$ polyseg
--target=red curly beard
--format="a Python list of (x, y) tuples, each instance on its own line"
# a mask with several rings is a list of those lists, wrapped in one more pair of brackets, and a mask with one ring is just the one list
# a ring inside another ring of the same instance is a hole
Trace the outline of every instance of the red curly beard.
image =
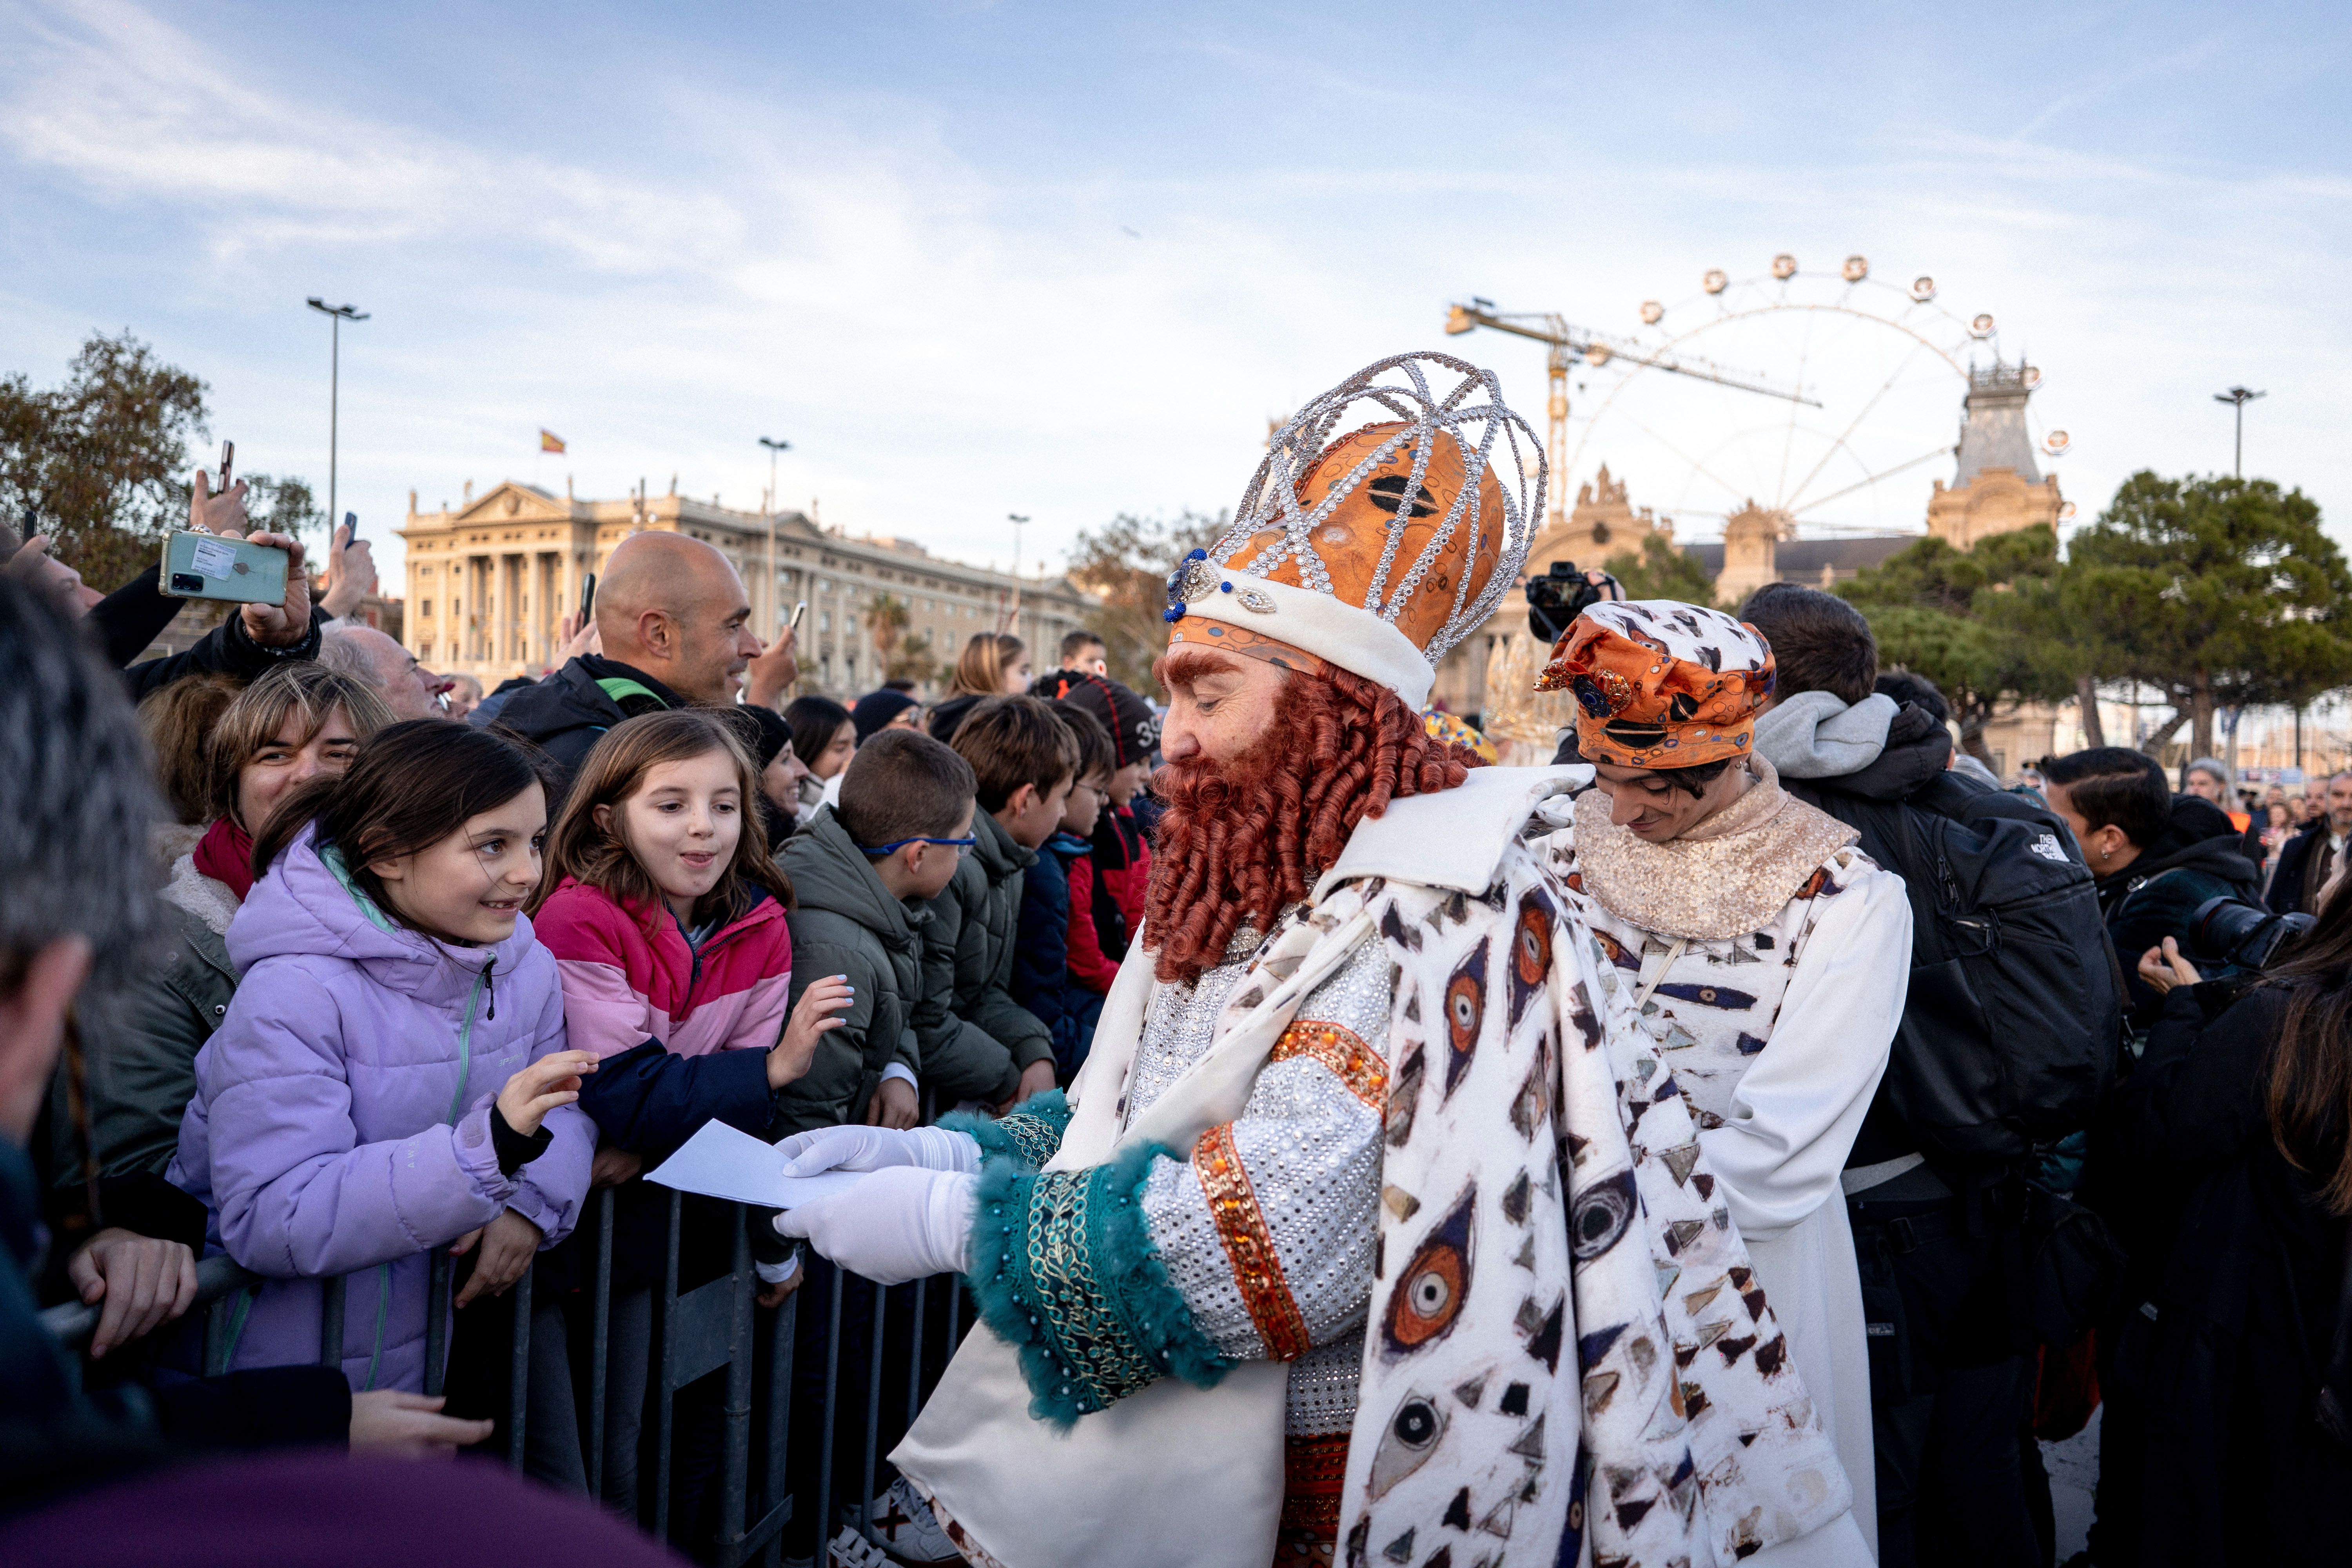
[(1280, 689), (1272, 723), (1255, 748), (1228, 764), (1196, 759), (1166, 763), (1152, 778), (1152, 791), (1166, 807), (1155, 828), (1145, 928), (1160, 981), (1190, 983), (1222, 960), (1233, 937), (1245, 923), (1264, 931), (1285, 908), (1306, 900), (1316, 879), (1336, 862), (1360, 819), (1381, 815), (1391, 798), (1433, 793), (1462, 784), (1478, 757), (1430, 738), (1420, 718), (1389, 689), (1335, 668), (1320, 675), (1290, 673)]

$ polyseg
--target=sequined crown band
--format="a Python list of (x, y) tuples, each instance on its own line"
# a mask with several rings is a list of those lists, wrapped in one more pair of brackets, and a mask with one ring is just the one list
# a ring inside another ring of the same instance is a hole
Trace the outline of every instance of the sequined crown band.
[[(1425, 704), (1441, 658), (1487, 617), (1517, 578), (1549, 480), (1542, 445), (1524, 418), (1505, 406), (1496, 375), (1451, 356), (1425, 352), (1381, 359), (1307, 404), (1277, 432), (1241, 501), (1233, 526), (1211, 547), (1180, 562), (1168, 584), (1171, 646), (1223, 647), (1265, 658), (1266, 645), (1297, 651), (1386, 685), (1412, 708)], [(1333, 436), (1352, 408), (1367, 401), (1396, 417)], [(1442, 395), (1431, 390), (1431, 371), (1459, 379)]]

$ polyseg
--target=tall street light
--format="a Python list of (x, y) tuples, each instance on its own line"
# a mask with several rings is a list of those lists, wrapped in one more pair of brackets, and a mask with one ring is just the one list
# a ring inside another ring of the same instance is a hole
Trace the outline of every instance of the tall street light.
[(2233, 446), (2233, 475), (2242, 478), (2242, 421), (2244, 405), (2249, 402), (2266, 395), (2265, 392), (2250, 390), (2242, 385), (2235, 385), (2221, 394), (2213, 395), (2214, 400), (2234, 405), (2236, 431)]
[(775, 534), (775, 517), (780, 502), (777, 488), (777, 457), (784, 450), (791, 449), (789, 441), (762, 437), (758, 438), (759, 444), (769, 450), (771, 458), (771, 486), (768, 493), (767, 520), (767, 548), (765, 568), (766, 583), (765, 598), (772, 632), (781, 636), (779, 604), (776, 595)]
[(339, 424), (339, 388), (340, 326), (346, 321), (356, 322), (369, 319), (369, 313), (359, 311), (349, 303), (330, 308), (320, 297), (310, 297), (306, 301), (309, 308), (331, 318), (331, 440), (330, 496), (327, 512), (328, 541), (331, 548), (335, 529), (338, 525), (337, 502)]
[(1008, 512), (1007, 517), (1013, 526), (1014, 541), (1012, 574), (1014, 581), (1012, 602), (1012, 631), (1018, 636), (1018, 620), (1022, 606), (1021, 569), (1021, 547), (1022, 529), (1032, 520), (1030, 515)]

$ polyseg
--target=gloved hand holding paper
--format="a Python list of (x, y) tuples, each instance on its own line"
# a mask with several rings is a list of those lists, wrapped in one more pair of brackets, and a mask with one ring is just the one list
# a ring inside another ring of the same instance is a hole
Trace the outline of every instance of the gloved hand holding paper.
[(831, 1170), (796, 1178), (782, 1173), (788, 1157), (782, 1149), (715, 1120), (708, 1122), (646, 1179), (680, 1191), (783, 1209), (844, 1192), (869, 1178), (871, 1173)]

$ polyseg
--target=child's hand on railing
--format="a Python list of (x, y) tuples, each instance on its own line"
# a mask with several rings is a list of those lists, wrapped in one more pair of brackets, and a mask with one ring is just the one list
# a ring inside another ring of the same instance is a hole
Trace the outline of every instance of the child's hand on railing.
[(536, 1132), (549, 1110), (578, 1100), (583, 1075), (597, 1071), (598, 1058), (592, 1051), (569, 1050), (551, 1053), (522, 1068), (509, 1079), (497, 1098), (497, 1108), (511, 1131), (528, 1137)]
[(491, 1420), (466, 1420), (440, 1415), (446, 1399), (392, 1390), (380, 1390), (352, 1394), (349, 1440), (352, 1451), (382, 1453), (404, 1458), (451, 1458), (458, 1447), (484, 1441), (492, 1434)]
[(481, 1295), (503, 1295), (530, 1267), (544, 1237), (537, 1225), (509, 1208), (501, 1211), (488, 1226), (462, 1239), (451, 1251), (460, 1254), (467, 1249), (474, 1237), (480, 1237), (480, 1251), (473, 1272), (453, 1304), (461, 1309)]
[(830, 975), (809, 984), (793, 1012), (779, 1043), (767, 1053), (767, 1078), (771, 1089), (781, 1089), (808, 1072), (821, 1035), (841, 1026), (847, 1019), (837, 1016), (855, 1005), (854, 988), (844, 975)]
[(608, 1146), (597, 1149), (592, 1164), (591, 1189), (616, 1186), (637, 1175), (643, 1170), (644, 1161), (640, 1153), (616, 1147)]
[(195, 1299), (197, 1283), (194, 1255), (185, 1244), (145, 1237), (117, 1226), (99, 1230), (67, 1263), (68, 1278), (85, 1304), (103, 1303), (100, 1318), (89, 1342), (89, 1353), (93, 1361), (183, 1315)]

